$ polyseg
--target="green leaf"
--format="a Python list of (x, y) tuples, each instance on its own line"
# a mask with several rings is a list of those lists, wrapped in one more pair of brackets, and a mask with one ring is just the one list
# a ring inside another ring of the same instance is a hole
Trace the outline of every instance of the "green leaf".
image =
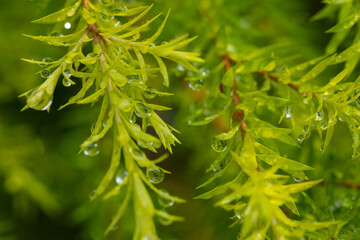
[(33, 21), (31, 22), (33, 23), (48, 24), (55, 23), (63, 21), (67, 18), (73, 16), (76, 12), (79, 6), (80, 6), (81, 0), (79, 0), (72, 6), (70, 6), (49, 15)]
[(354, 12), (354, 13), (347, 17), (342, 21), (327, 31), (328, 33), (337, 32), (345, 31), (345, 30), (349, 29), (356, 24), (360, 17), (358, 12)]

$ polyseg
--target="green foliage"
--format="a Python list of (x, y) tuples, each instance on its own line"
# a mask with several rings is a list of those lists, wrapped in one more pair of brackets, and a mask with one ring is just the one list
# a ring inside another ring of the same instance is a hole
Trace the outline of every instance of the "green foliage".
[[(317, 1), (245, 0), (194, 0), (171, 1), (159, 0), (153, 5), (151, 1), (83, 0), (67, 0), (62, 8), (59, 2), (43, 0), (35, 4), (44, 7), (49, 2), (53, 13), (31, 22), (39, 24), (39, 36), (24, 34), (26, 43), (38, 42), (40, 47), (34, 50), (44, 60), (21, 59), (40, 71), (32, 78), (30, 67), (17, 82), (4, 72), (6, 84), (0, 83), (0, 100), (10, 92), (1, 86), (10, 86), (17, 93), (36, 84), (36, 79), (44, 79), (38, 86), (20, 95), (26, 103), (22, 110), (31, 109), (48, 112), (44, 115), (28, 110), (17, 115), (9, 111), (0, 118), (0, 168), (0, 179), (4, 179), (5, 209), (9, 198), (17, 215), (10, 211), (0, 211), (0, 236), (21, 237), (21, 215), (30, 222), (37, 222), (29, 209), (38, 209), (52, 219), (65, 219), (66, 229), (81, 228), (59, 238), (100, 239), (312, 239), (358, 239), (360, 228), (359, 160), (360, 130), (359, 39), (359, 2), (352, 0), (329, 0), (320, 5)], [(15, 127), (22, 115), (28, 118), (21, 127)], [(84, 141), (85, 129), (91, 125), (91, 135)], [(173, 9), (165, 14), (151, 15), (165, 9)], [(200, 175), (206, 167), (210, 178)], [(36, 239), (46, 236), (35, 231)], [(88, 200), (83, 198), (95, 187)], [(49, 23), (51, 30), (43, 36)], [(9, 213), (10, 218), (4, 217), (1, 212)], [(197, 186), (197, 197), (192, 191)], [(54, 238), (54, 232), (45, 238)], [(53, 111), (55, 106), (62, 112)], [(75, 156), (76, 150), (83, 154)]]

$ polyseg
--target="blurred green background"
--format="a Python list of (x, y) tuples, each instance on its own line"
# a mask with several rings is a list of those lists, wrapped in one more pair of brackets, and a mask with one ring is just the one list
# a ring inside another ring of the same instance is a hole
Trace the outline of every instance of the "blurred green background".
[[(55, 110), (78, 91), (78, 85), (67, 89), (59, 85), (55, 92), (54, 101), (50, 113), (29, 110), (19, 112), (24, 105), (24, 99), (19, 99), (18, 95), (40, 84), (42, 80), (37, 73), (40, 69), (19, 59), (22, 57), (32, 59), (42, 59), (47, 56), (56, 59), (61, 57), (65, 50), (61, 48), (53, 47), (25, 38), (22, 34), (40, 35), (49, 33), (49, 26), (30, 24), (31, 21), (61, 8), (65, 1), (51, 0), (0, 0), (0, 239), (17, 239), (21, 240), (44, 239), (103, 239), (103, 233), (119, 203), (115, 200), (89, 202), (89, 195), (96, 187), (108, 167), (111, 148), (111, 138), (105, 138), (101, 143), (101, 153), (98, 157), (90, 158), (78, 153), (80, 144), (90, 133), (90, 129), (98, 114), (99, 106), (71, 106), (61, 111)], [(172, 12), (161, 39), (169, 39), (185, 33), (199, 36), (190, 50), (198, 50), (206, 53), (212, 46), (211, 38), (219, 25), (225, 25), (233, 34), (234, 46), (245, 47), (254, 45), (263, 46), (270, 44), (289, 42), (297, 42), (306, 59), (321, 55), (329, 36), (323, 33), (334, 22), (326, 21), (311, 23), (308, 19), (323, 6), (319, 0), (295, 0), (291, 1), (275, 0), (170, 0), (142, 1), (147, 4), (153, 1), (156, 5), (149, 16), (153, 16), (160, 11), (164, 12), (171, 8)], [(209, 177), (205, 171), (217, 155), (210, 148), (211, 136), (217, 132), (210, 126), (200, 127), (189, 127), (185, 120), (190, 106), (196, 97), (193, 91), (189, 90), (181, 77), (177, 77), (176, 70), (172, 70), (171, 90), (176, 96), (157, 100), (166, 105), (172, 107), (174, 111), (163, 114), (164, 119), (182, 132), (178, 136), (183, 144), (175, 146), (174, 153), (162, 166), (172, 172), (160, 186), (185, 199), (188, 203), (172, 207), (171, 213), (184, 216), (187, 221), (166, 227), (159, 225), (158, 232), (163, 239), (184, 239), (188, 240), (203, 239), (234, 239), (239, 229), (227, 227), (232, 223), (231, 214), (213, 206), (213, 201), (192, 200), (203, 191), (194, 189)], [(131, 239), (132, 218), (130, 209), (120, 223), (119, 228), (111, 233), (106, 239)], [(314, 152), (313, 157), (320, 162), (326, 157)], [(313, 151), (312, 144), (304, 145), (306, 153)], [(334, 173), (318, 172), (314, 176), (328, 174), (331, 179)], [(339, 161), (339, 168), (338, 175), (344, 167)], [(327, 162), (334, 158), (330, 151)], [(346, 145), (347, 137), (339, 134), (344, 140)], [(310, 165), (320, 164), (314, 160)], [(210, 21), (214, 21), (216, 26), (211, 26)]]

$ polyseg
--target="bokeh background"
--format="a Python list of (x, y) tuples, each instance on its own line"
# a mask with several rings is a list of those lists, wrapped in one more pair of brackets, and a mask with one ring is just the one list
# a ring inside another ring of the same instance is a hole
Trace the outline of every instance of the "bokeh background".
[[(20, 58), (39, 59), (46, 57), (56, 59), (64, 55), (65, 49), (45, 45), (22, 36), (23, 32), (32, 35), (48, 34), (51, 30), (50, 26), (31, 24), (31, 21), (61, 8), (65, 1), (57, 0), (0, 0), (0, 239), (12, 240), (53, 239), (104, 239), (103, 233), (119, 203), (115, 200), (89, 202), (89, 195), (96, 187), (108, 167), (111, 148), (111, 137), (105, 138), (100, 144), (102, 155), (91, 158), (79, 153), (79, 145), (89, 136), (91, 126), (97, 117), (99, 106), (71, 106), (60, 111), (56, 109), (77, 92), (78, 86), (66, 88), (59, 85), (55, 91), (54, 102), (50, 113), (31, 110), (20, 112), (25, 102), (17, 96), (41, 83), (37, 67), (19, 60)], [(306, 60), (323, 54), (325, 45), (330, 37), (323, 32), (335, 23), (333, 19), (310, 23), (309, 18), (323, 6), (320, 0), (178, 0), (154, 0), (143, 3), (156, 3), (149, 16), (153, 16), (160, 11), (172, 10), (167, 26), (162, 35), (162, 39), (169, 39), (185, 33), (200, 36), (187, 50), (207, 52), (212, 46), (211, 38), (220, 25), (225, 25), (232, 32), (234, 46), (240, 50), (254, 45), (263, 46), (270, 44), (289, 42), (297, 44)], [(188, 126), (186, 120), (191, 104), (201, 97), (201, 93), (192, 91), (173, 65), (169, 64), (171, 76), (171, 90), (176, 96), (154, 100), (175, 109), (162, 115), (167, 122), (182, 132), (177, 136), (183, 144), (175, 146), (174, 153), (162, 166), (172, 172), (160, 186), (185, 199), (188, 203), (172, 207), (171, 213), (184, 216), (187, 221), (166, 227), (159, 225), (158, 229), (163, 239), (182, 239), (186, 240), (205, 239), (235, 239), (238, 228), (227, 228), (232, 222), (230, 213), (213, 206), (214, 201), (194, 200), (203, 190), (194, 190), (209, 177), (205, 170), (216, 157), (210, 146), (211, 138), (217, 132), (213, 126), (195, 127)], [(302, 157), (312, 156), (309, 164), (314, 167), (325, 164), (336, 165), (337, 172), (322, 171), (313, 173), (313, 177), (318, 177), (327, 179), (342, 178), (343, 170), (352, 166), (342, 164), (342, 158), (347, 159), (350, 150), (334, 151), (325, 156), (314, 150), (320, 140), (313, 139), (305, 142)], [(132, 217), (130, 209), (120, 223), (118, 229), (110, 233), (106, 239), (131, 239)], [(339, 128), (337, 134), (338, 142), (343, 146), (351, 145), (347, 130)], [(355, 189), (340, 193), (358, 197)], [(324, 204), (335, 204), (336, 198), (323, 199)], [(321, 194), (332, 196), (328, 191)], [(125, 5), (134, 1), (124, 1)]]

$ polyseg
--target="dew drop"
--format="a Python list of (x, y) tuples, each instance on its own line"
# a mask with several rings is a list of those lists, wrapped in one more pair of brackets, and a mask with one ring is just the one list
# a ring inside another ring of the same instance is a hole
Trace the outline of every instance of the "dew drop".
[(148, 167), (146, 171), (146, 175), (148, 179), (151, 183), (157, 184), (162, 182), (164, 179), (164, 171), (161, 169), (157, 167)]
[(40, 72), (40, 76), (43, 78), (47, 78), (51, 75), (51, 71), (47, 69), (45, 69)]
[(298, 136), (298, 141), (301, 142), (304, 140), (305, 136), (302, 134)]
[(295, 177), (293, 178), (295, 182), (299, 183), (302, 182), (302, 179)]
[(27, 100), (27, 104), (28, 104), (30, 108), (37, 110), (44, 111), (49, 109), (52, 103), (52, 97), (47, 94), (46, 91), (41, 89), (42, 90), (34, 90), (28, 95)]
[(133, 112), (130, 118), (130, 123), (136, 123), (137, 119), (137, 117), (135, 113)]
[(326, 121), (324, 122), (322, 122), (320, 126), (320, 129), (325, 130), (327, 126), (328, 125)]
[(63, 34), (58, 32), (55, 32), (51, 34), (51, 36), (56, 37), (60, 37), (65, 36)]
[(71, 86), (71, 82), (66, 78), (63, 78), (62, 83), (65, 87), (70, 87)]
[(66, 22), (64, 25), (65, 30), (66, 29), (70, 29), (71, 27), (71, 23), (70, 22)]
[(89, 144), (84, 148), (84, 150), (83, 151), (86, 156), (95, 156), (99, 154), (100, 153), (98, 143), (94, 142)]
[(117, 6), (113, 8), (112, 7), (111, 13), (114, 14), (118, 14), (122, 12), (123, 11), (129, 10), (128, 9), (126, 6), (122, 5), (118, 6)]
[(323, 152), (324, 150), (324, 144), (322, 144), (320, 148), (320, 151)]
[(63, 72), (64, 75), (69, 78), (71, 77), (71, 73), (70, 69), (65, 69)]
[(173, 222), (171, 219), (167, 218), (163, 217), (165, 216), (159, 216), (158, 214), (157, 218), (159, 223), (165, 226), (168, 226), (172, 224)]
[(147, 46), (150, 47), (154, 47), (157, 46), (153, 43), (151, 43)]
[(152, 87), (148, 87), (144, 92), (144, 96), (149, 99), (151, 99), (155, 98), (157, 94), (153, 91), (156, 91), (156, 89)]
[(109, 119), (105, 119), (107, 120), (104, 120), (102, 126), (103, 124), (103, 128), (107, 127), (110, 123), (111, 123)]
[(93, 190), (90, 195), (89, 197), (92, 199), (93, 198), (96, 196), (96, 192), (98, 191), (94, 190)]
[(321, 121), (324, 117), (324, 112), (322, 110), (318, 111), (315, 115), (315, 116), (314, 120), (317, 121)]
[(50, 58), (48, 57), (44, 57), (46, 58), (43, 58), (42, 62), (45, 64), (40, 64), (40, 66), (44, 67), (48, 64), (45, 63), (50, 63), (54, 61)]
[(184, 66), (183, 66), (179, 64), (176, 66), (176, 69), (181, 72), (184, 72), (185, 70)]
[(128, 171), (126, 169), (122, 169), (117, 175), (115, 179), (116, 183), (119, 185), (123, 184), (128, 175)]
[(203, 79), (197, 79), (199, 80), (194, 80), (190, 81), (188, 85), (192, 90), (196, 91), (200, 91), (203, 86), (203, 81), (204, 83)]
[(136, 104), (135, 108), (135, 112), (138, 117), (143, 118), (150, 116), (152, 112), (152, 109), (148, 107), (142, 103), (137, 103), (139, 104)]
[(291, 105), (287, 105), (285, 108), (285, 118), (291, 118), (293, 113), (293, 106)]
[(309, 125), (305, 125), (302, 131), (304, 132), (302, 133), (307, 133), (309, 129)]
[[(158, 200), (159, 205), (165, 208), (167, 208), (173, 206), (175, 202), (173, 202), (175, 201), (168, 198), (160, 195), (159, 195), (157, 200)], [(170, 196), (167, 190), (163, 189), (161, 190), (159, 190), (163, 193), (168, 196)]]
[(228, 141), (229, 140), (223, 140), (219, 139), (216, 137), (215, 136), (212, 140), (211, 147), (215, 150), (213, 151), (219, 152), (223, 152), (227, 149)]
[(126, 78), (128, 79), (128, 83), (130, 83), (139, 82), (140, 80), (140, 76), (138, 75), (127, 75)]

